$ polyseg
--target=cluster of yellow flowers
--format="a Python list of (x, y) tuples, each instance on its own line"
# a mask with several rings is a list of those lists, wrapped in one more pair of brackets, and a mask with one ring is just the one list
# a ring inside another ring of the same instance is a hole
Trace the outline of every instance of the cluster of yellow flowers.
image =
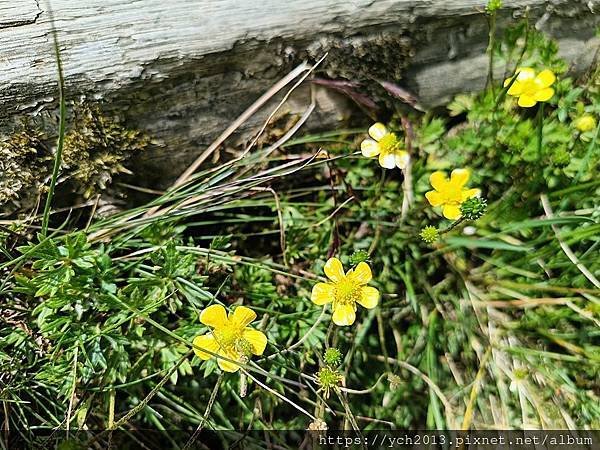
[[(240, 363), (245, 364), (252, 355), (262, 356), (267, 344), (267, 338), (265, 334), (248, 326), (257, 317), (255, 312), (244, 306), (237, 306), (229, 316), (223, 306), (215, 304), (206, 308), (200, 315), (200, 322), (213, 329), (207, 334), (198, 336), (192, 341), (195, 354), (204, 361), (216, 355), (218, 365), (224, 372), (237, 372), (240, 368)], [(325, 265), (324, 270), (329, 282), (316, 284), (312, 290), (311, 301), (317, 305), (325, 305), (331, 303), (333, 312), (332, 319), (335, 324), (341, 326), (352, 325), (356, 318), (357, 303), (370, 310), (378, 304), (379, 292), (376, 288), (367, 285), (373, 277), (368, 263), (360, 262), (355, 269), (345, 272), (340, 259), (330, 258)]]
[[(207, 334), (198, 336), (192, 341), (195, 354), (204, 361), (216, 355), (218, 365), (224, 372), (237, 372), (241, 365), (248, 361), (251, 355), (262, 356), (267, 344), (267, 338), (265, 334), (248, 326), (257, 317), (255, 312), (244, 306), (237, 306), (229, 316), (223, 306), (215, 304), (206, 308), (200, 315), (200, 322), (213, 329)], [(325, 265), (324, 270), (329, 282), (316, 284), (312, 290), (311, 301), (317, 305), (325, 305), (331, 303), (333, 311), (332, 320), (337, 326), (351, 325), (355, 322), (357, 303), (370, 310), (378, 304), (379, 292), (376, 288), (367, 285), (373, 277), (368, 263), (360, 262), (355, 269), (345, 272), (340, 259), (330, 258)]]
[[(433, 207), (443, 206), (443, 214), (446, 218), (454, 220), (460, 217), (460, 204), (470, 198), (480, 194), (480, 189), (465, 189), (464, 187), (470, 176), (469, 170), (464, 169), (457, 169), (452, 172), (450, 180), (447, 180), (446, 175), (440, 171), (434, 172), (429, 179), (434, 190), (427, 193), (426, 197)], [(361, 143), (361, 151), (364, 157), (379, 156), (379, 163), (383, 168), (390, 169), (397, 167), (401, 169), (406, 169), (410, 161), (410, 157), (396, 134), (387, 130), (384, 124), (378, 122), (372, 125), (368, 131), (370, 138), (364, 139)], [(313, 301), (318, 304), (314, 299), (314, 290), (313, 293)], [(336, 303), (334, 301), (334, 312)]]
[[(267, 338), (265, 334), (248, 326), (257, 317), (255, 312), (244, 306), (238, 306), (228, 315), (223, 306), (215, 304), (206, 308), (200, 315), (200, 322), (213, 329), (207, 334), (198, 336), (193, 341), (194, 351), (199, 358), (207, 360), (214, 356), (218, 357), (218, 366), (225, 372), (235, 372), (254, 355), (262, 355), (267, 345)], [(377, 289), (368, 285), (372, 278), (371, 267), (365, 262), (360, 262), (356, 267), (345, 272), (340, 260), (334, 257), (325, 262), (324, 271), (329, 281), (317, 283), (312, 289), (311, 302), (320, 306), (332, 304), (332, 321), (339, 326), (351, 326), (356, 320), (357, 304), (368, 309), (376, 308), (380, 295)], [(451, 221), (461, 218), (461, 205), (467, 200), (480, 195), (480, 189), (466, 187), (470, 174), (469, 169), (457, 168), (452, 171), (449, 179), (443, 171), (432, 172), (429, 180), (433, 189), (424, 195), (432, 207), (441, 207), (443, 216)], [(385, 169), (407, 169), (410, 157), (398, 135), (388, 130), (383, 123), (375, 123), (368, 130), (369, 137), (361, 142), (361, 153), (368, 158), (378, 156), (379, 164)], [(557, 77), (548, 69), (536, 74), (532, 68), (519, 68), (515, 77), (505, 80), (506, 94), (518, 98), (518, 105), (522, 107), (532, 107), (538, 102), (548, 101), (554, 94), (552, 86)], [(574, 125), (583, 133), (595, 128), (597, 121), (591, 116), (582, 116)]]
[[(427, 192), (426, 197), (430, 204), (435, 207), (441, 206), (444, 217), (453, 220), (460, 218), (460, 205), (467, 199), (480, 195), (481, 190), (464, 188), (470, 176), (470, 172), (466, 169), (455, 169), (448, 180), (445, 173), (441, 171), (434, 172), (430, 177), (430, 182), (434, 190)], [(403, 148), (396, 134), (388, 131), (382, 123), (376, 123), (370, 127), (368, 132), (371, 137), (361, 141), (361, 152), (366, 157), (371, 157), (379, 155), (379, 162), (382, 167), (389, 169), (397, 168), (406, 169), (410, 160), (410, 156)], [(320, 291), (316, 292), (313, 289), (313, 302), (320, 304), (315, 298), (319, 297)], [(334, 301), (334, 315), (337, 305), (342, 303)], [(339, 325), (348, 323), (338, 323), (334, 317), (334, 322)], [(334, 283), (337, 281), (330, 277)], [(329, 298), (334, 297), (329, 294)]]

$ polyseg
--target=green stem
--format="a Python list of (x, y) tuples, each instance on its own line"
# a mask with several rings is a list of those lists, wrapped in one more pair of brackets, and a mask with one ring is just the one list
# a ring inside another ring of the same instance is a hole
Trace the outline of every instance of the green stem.
[(447, 228), (440, 230), (439, 231), (439, 235), (447, 233), (455, 228), (467, 219), (463, 218), (465, 217), (461, 217), (458, 219), (447, 227)]
[(515, 67), (515, 71), (517, 71), (519, 67), (522, 62), (527, 51), (530, 31), (529, 16), (529, 11), (527, 8), (525, 11), (525, 34), (523, 42), (523, 47), (518, 59), (516, 62)]
[(583, 173), (588, 166), (589, 160), (596, 145), (597, 140), (600, 132), (600, 122), (597, 127), (593, 138), (591, 142), (585, 155), (580, 168), (575, 178), (575, 183), (578, 182)]
[(541, 159), (542, 155), (543, 135), (543, 118), (544, 104), (542, 101), (538, 110), (538, 137), (537, 144), (538, 142), (537, 151), (537, 155), (538, 159)]
[[(374, 209), (376, 201), (381, 197), (381, 193), (385, 182), (386, 174), (386, 169), (382, 168), (381, 177), (376, 189), (376, 194), (371, 200), (369, 207), (370, 211)], [(376, 218), (376, 223), (375, 234), (372, 242), (367, 252), (370, 256), (373, 253), (378, 244), (381, 232), (381, 225), (380, 223), (381, 219), (379, 215)]]
[[(492, 114), (493, 135), (498, 139), (498, 122), (496, 117), (498, 108), (500, 104), (506, 96), (508, 91), (516, 81), (518, 74), (517, 70), (511, 78), (509, 82), (506, 86), (502, 88), (499, 94), (495, 99)], [(492, 96), (496, 96), (495, 95), (492, 89)]]
[(380, 345), (383, 355), (385, 359), (384, 362), (387, 372), (391, 373), (391, 368), (388, 361), (388, 354), (387, 349), (385, 343), (385, 333), (384, 328), (383, 317), (380, 308), (377, 308), (376, 316), (377, 320), (378, 330)]
[(488, 43), (489, 60), (488, 75), (488, 84), (491, 89), (493, 97), (494, 95), (494, 77), (493, 73), (494, 67), (494, 47), (495, 43), (496, 23), (496, 12), (494, 11), (490, 13), (490, 22), (489, 31), (488, 38), (489, 36)]
[(494, 102), (494, 113), (495, 113), (499, 105), (504, 99), (506, 96), (508, 91), (516, 81), (519, 73), (517, 70), (511, 78), (508, 84), (501, 90), (500, 94), (496, 98)]
[(143, 409), (145, 408), (148, 403), (154, 396), (171, 377), (183, 362), (193, 355), (193, 351), (190, 350), (179, 359), (177, 363), (172, 366), (166, 374), (141, 402), (133, 408), (120, 419), (107, 429), (112, 430), (118, 429)]
[(203, 428), (207, 418), (209, 416), (213, 406), (224, 375), (223, 371), (219, 376), (209, 399), (204, 415), (201, 420), (197, 428), (193, 434), (183, 448), (185, 450), (191, 447), (197, 439), (199, 435)]
[(48, 228), (49, 222), (50, 211), (58, 177), (62, 160), (62, 154), (64, 143), (66, 116), (66, 103), (64, 94), (65, 88), (64, 78), (57, 33), (54, 23), (53, 14), (48, 4), (48, 11), (52, 27), (53, 43), (58, 73), (59, 89), (59, 125), (57, 146), (51, 180), (48, 193), (45, 204), (42, 222), (41, 235), (46, 236)]

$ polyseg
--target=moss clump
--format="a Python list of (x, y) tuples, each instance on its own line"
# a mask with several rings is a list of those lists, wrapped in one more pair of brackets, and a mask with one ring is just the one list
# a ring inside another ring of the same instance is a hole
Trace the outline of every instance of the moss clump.
[(115, 175), (122, 173), (130, 173), (124, 166), (125, 162), (134, 154), (147, 148), (150, 142), (149, 138), (140, 131), (126, 128), (118, 119), (102, 115), (97, 107), (85, 105), (75, 110), (75, 121), (76, 127), (66, 133), (65, 138), (63, 160), (63, 169), (74, 184), (77, 190), (87, 198), (105, 189)]
[[(41, 191), (50, 172), (52, 157), (50, 150), (44, 143), (42, 134), (34, 131), (19, 131), (0, 142), (0, 205), (4, 205), (10, 202), (14, 203), (17, 208), (29, 207)], [(11, 209), (5, 206), (4, 210)]]
[(396, 32), (388, 31), (383, 31), (372, 36), (354, 36), (345, 38), (333, 37), (321, 39), (318, 44), (312, 45), (308, 50), (308, 56), (317, 59), (328, 51), (328, 55), (324, 68), (328, 76), (332, 78), (340, 78), (357, 81), (369, 81), (374, 79), (391, 80), (400, 80), (414, 52), (413, 43), (409, 38), (398, 36)]
[[(124, 127), (120, 120), (103, 115), (97, 106), (82, 105), (73, 107), (73, 116), (69, 121), (74, 127), (65, 134), (63, 158), (59, 182), (69, 181), (74, 190), (87, 198), (105, 190), (117, 173), (131, 173), (123, 166), (132, 155), (147, 148), (151, 140), (142, 132)], [(55, 139), (56, 130), (43, 130), (27, 122), (23, 126), (22, 130), (0, 140), (0, 211), (8, 214), (33, 207), (37, 199), (47, 183), (52, 169), (54, 157), (51, 146)]]

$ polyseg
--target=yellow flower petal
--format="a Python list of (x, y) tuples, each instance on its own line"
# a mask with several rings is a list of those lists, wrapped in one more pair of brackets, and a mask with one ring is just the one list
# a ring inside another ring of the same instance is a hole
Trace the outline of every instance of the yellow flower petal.
[(332, 319), (335, 324), (339, 326), (343, 326), (352, 325), (356, 318), (355, 310), (353, 305), (346, 304), (344, 305), (337, 305), (333, 312)]
[(235, 323), (242, 327), (244, 327), (256, 319), (257, 316), (255, 312), (249, 308), (244, 306), (237, 306), (233, 312), (230, 316), (230, 321)]
[(541, 72), (536, 76), (535, 81), (536, 85), (541, 88), (546, 88), (550, 86), (555, 82), (556, 78), (554, 74), (551, 70), (547, 69)]
[(554, 89), (552, 88), (545, 88), (535, 93), (534, 98), (537, 101), (542, 102), (547, 101), (553, 97), (554, 93)]
[(431, 205), (435, 207), (439, 206), (444, 203), (444, 199), (442, 195), (438, 192), (433, 190), (426, 193), (425, 196)]
[(374, 124), (369, 128), (368, 133), (375, 141), (379, 141), (380, 140), (387, 134), (387, 130), (385, 126), (381, 123), (378, 122)]
[(206, 325), (211, 327), (218, 328), (224, 326), (228, 324), (227, 314), (223, 305), (213, 304), (202, 311), (200, 315), (200, 322)]
[(470, 171), (467, 169), (456, 169), (452, 171), (451, 176), (451, 183), (455, 185), (457, 185), (462, 188), (467, 182), (470, 176)]
[(396, 162), (394, 154), (390, 152), (383, 152), (379, 154), (379, 164), (383, 167), (387, 169), (394, 169), (396, 166)]
[(395, 162), (397, 167), (401, 169), (405, 169), (408, 165), (410, 160), (410, 156), (407, 152), (403, 151), (397, 151), (395, 154)]
[(518, 81), (522, 81), (529, 80), (535, 78), (535, 71), (531, 68), (525, 67), (521, 67), (517, 69), (518, 74), (517, 79)]
[(464, 201), (473, 197), (479, 196), (481, 194), (481, 190), (477, 188), (472, 188), (474, 189), (468, 189), (461, 191), (462, 201)]
[(521, 95), (518, 101), (518, 105), (522, 107), (531, 107), (535, 105), (537, 103), (533, 96), (526, 95)]
[(377, 306), (379, 298), (379, 292), (376, 288), (368, 286), (363, 286), (360, 299), (356, 301), (364, 307), (368, 309), (371, 309)]
[(243, 331), (243, 337), (251, 344), (252, 348), (252, 353), (259, 356), (263, 354), (267, 344), (267, 338), (265, 334), (260, 331), (248, 328)]
[(328, 283), (317, 283), (312, 290), (311, 297), (311, 301), (317, 305), (323, 305), (329, 303), (333, 301), (335, 288), (332, 284)]
[(339, 259), (334, 257), (329, 259), (326, 263), (324, 267), (324, 271), (327, 277), (332, 281), (337, 282), (341, 280), (345, 277), (345, 273), (341, 262)]
[(442, 209), (443, 214), (447, 219), (454, 220), (458, 219), (461, 215), (460, 211), (460, 207), (457, 205), (451, 204), (447, 204), (443, 206), (443, 211)]
[(214, 356), (201, 350), (202, 349), (210, 351), (214, 353), (218, 353), (219, 346), (212, 334), (208, 334), (195, 337), (193, 341), (193, 348), (194, 352), (197, 356), (203, 360), (207, 360)]
[(367, 284), (372, 278), (372, 274), (371, 270), (369, 266), (366, 262), (360, 262), (356, 267), (351, 273), (352, 279), (356, 282), (360, 284)]
[(437, 171), (433, 173), (432, 173), (430, 177), (430, 183), (435, 190), (439, 191), (443, 191), (445, 188), (448, 181), (447, 180), (445, 173), (441, 171)]
[(361, 151), (363, 156), (368, 157), (373, 157), (379, 155), (380, 151), (380, 148), (378, 143), (372, 139), (366, 139), (361, 142)]
[(512, 79), (512, 76), (511, 78), (507, 78), (504, 83), (504, 87), (506, 87), (510, 85), (510, 87), (507, 91), (507, 95), (508, 94), (512, 96), (517, 96), (522, 94), (523, 92), (523, 85), (520, 81), (516, 80), (511, 84), (510, 83)]
[[(229, 372), (231, 373), (236, 372), (240, 369), (239, 365), (219, 357), (217, 360), (218, 367), (225, 372)], [(239, 361), (240, 356), (232, 351), (224, 351), (219, 355), (235, 361)]]

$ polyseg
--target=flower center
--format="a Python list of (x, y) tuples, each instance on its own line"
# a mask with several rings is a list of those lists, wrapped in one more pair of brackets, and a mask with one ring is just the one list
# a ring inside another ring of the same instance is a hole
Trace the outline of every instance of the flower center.
[(451, 185), (446, 188), (446, 190), (442, 193), (444, 197), (445, 203), (449, 204), (453, 204), (457, 205), (462, 203), (462, 189)]
[(347, 278), (335, 284), (334, 299), (334, 303), (341, 305), (354, 304), (360, 299), (361, 292), (360, 291), (360, 286), (353, 281)]
[(523, 94), (530, 96), (532, 96), (536, 94), (539, 90), (539, 88), (535, 82), (534, 79), (528, 79), (526, 80), (521, 82), (522, 84)]
[(398, 139), (394, 133), (387, 133), (378, 142), (380, 149), (382, 153), (389, 153), (395, 151), (398, 144)]
[(243, 330), (237, 327), (233, 327), (225, 327), (213, 330), (213, 334), (220, 347), (228, 351), (231, 351), (241, 356), (247, 356), (251, 354), (252, 347), (250, 342), (243, 337)]
[(213, 332), (215, 338), (221, 347), (226, 348), (231, 348), (235, 346), (236, 342), (242, 338), (242, 334), (240, 330), (234, 327), (222, 327), (224, 328), (215, 329)]

